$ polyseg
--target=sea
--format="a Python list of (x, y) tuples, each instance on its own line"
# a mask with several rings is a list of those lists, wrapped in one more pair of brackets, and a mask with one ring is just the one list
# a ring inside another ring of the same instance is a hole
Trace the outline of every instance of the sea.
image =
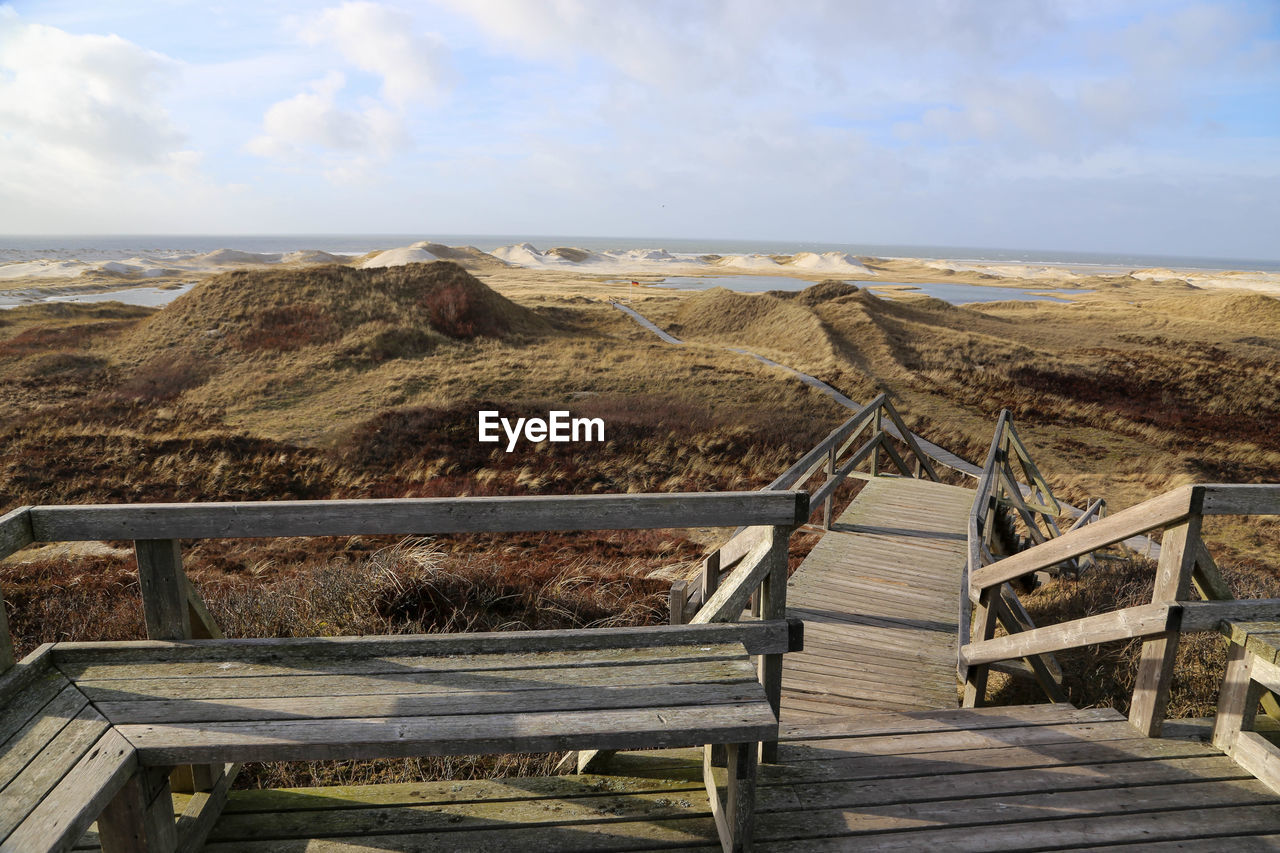
[(542, 250), (560, 245), (595, 251), (663, 248), (674, 254), (785, 254), (838, 251), (860, 256), (941, 259), (963, 262), (1043, 264), (1099, 273), (1158, 267), (1204, 270), (1244, 270), (1280, 272), (1280, 260), (1048, 250), (1005, 249), (948, 246), (813, 242), (790, 240), (750, 240), (715, 238), (613, 237), (570, 235), (415, 234), (153, 235), (64, 235), (0, 236), (0, 264), (41, 259), (54, 260), (107, 261), (142, 256), (161, 258), (201, 254), (223, 248), (262, 253), (282, 253), (300, 250), (319, 250), (339, 254), (358, 254), (403, 246), (424, 240), (456, 246), (469, 245), (488, 251), (502, 246), (527, 242)]

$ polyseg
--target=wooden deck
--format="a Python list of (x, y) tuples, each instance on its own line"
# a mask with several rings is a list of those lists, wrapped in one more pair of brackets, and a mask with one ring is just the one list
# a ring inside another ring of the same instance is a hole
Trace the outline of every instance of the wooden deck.
[[(882, 711), (783, 726), (782, 764), (762, 768), (756, 835), (758, 848), (771, 851), (882, 850), (1265, 850), (1280, 846), (1280, 798), (1213, 747), (1200, 742), (1144, 738), (1114, 711), (1042, 706), (898, 713)], [(719, 850), (695, 750), (619, 754), (609, 769), (615, 774), (303, 790), (235, 792), (206, 849), (217, 853), (283, 851), (481, 850), (568, 851), (681, 849), (711, 852)]]
[(833, 522), (831, 531), (823, 536), (791, 579), (788, 590), (788, 614), (805, 620), (805, 649), (786, 658), (783, 677), (782, 712), (848, 715), (855, 708), (898, 710), (955, 708), (957, 704), (956, 664), (961, 580), (966, 553), (965, 534), (974, 491), (923, 480), (883, 477), (869, 480), (851, 506)]

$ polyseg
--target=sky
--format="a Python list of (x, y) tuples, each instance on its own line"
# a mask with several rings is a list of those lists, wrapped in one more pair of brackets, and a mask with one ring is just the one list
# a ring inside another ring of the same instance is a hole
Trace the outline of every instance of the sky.
[(1079, 0), (420, 0), (413, 2), (20, 1), (0, 5), (0, 234), (280, 234), (284, 233), (519, 234), (748, 239), (1141, 253), (1274, 260), (1280, 258), (1280, 3)]

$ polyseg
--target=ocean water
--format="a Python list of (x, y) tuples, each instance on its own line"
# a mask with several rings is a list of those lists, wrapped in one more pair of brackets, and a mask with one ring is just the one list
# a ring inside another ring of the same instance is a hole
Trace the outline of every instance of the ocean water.
[(87, 262), (124, 259), (137, 256), (166, 257), (200, 254), (222, 248), (268, 253), (315, 249), (338, 254), (361, 254), (427, 240), (453, 245), (472, 245), (487, 251), (515, 243), (530, 242), (542, 250), (557, 246), (571, 246), (595, 251), (664, 248), (673, 253), (708, 254), (793, 254), (801, 251), (818, 252), (837, 251), (876, 257), (908, 257), (983, 262), (1026, 263), (1123, 270), (1162, 267), (1219, 270), (1235, 269), (1280, 272), (1280, 259), (1215, 258), (1045, 250), (1020, 250), (948, 246), (810, 242), (790, 240), (741, 240), (714, 238), (598, 237), (576, 235), (504, 235), (413, 233), (407, 234), (158, 235), (58, 235), (12, 236), (0, 235), (0, 263), (42, 259), (74, 259)]

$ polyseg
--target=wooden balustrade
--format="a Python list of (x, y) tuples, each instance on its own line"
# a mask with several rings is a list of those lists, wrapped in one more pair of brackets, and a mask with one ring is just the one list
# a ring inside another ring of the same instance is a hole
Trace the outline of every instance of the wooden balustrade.
[[(1096, 517), (1038, 545), (986, 565), (970, 566), (969, 593), (977, 601), (973, 635), (960, 651), (961, 670), (966, 673), (965, 706), (981, 704), (985, 692), (987, 667), (997, 662), (1053, 653), (1098, 643), (1136, 639), (1143, 640), (1130, 710), (1130, 724), (1148, 736), (1159, 736), (1164, 721), (1178, 645), (1183, 633), (1220, 630), (1232, 620), (1280, 620), (1280, 600), (1187, 600), (1194, 588), (1206, 599), (1229, 598), (1229, 592), (1200, 537), (1201, 527), (1205, 515), (1280, 515), (1280, 487), (1269, 485), (1197, 485), (1182, 487), (1112, 515)], [(1153, 530), (1164, 530), (1151, 603), (993, 638), (1001, 588), (1011, 580)], [(1240, 694), (1241, 673), (1251, 664), (1242, 653), (1233, 652), (1227, 679), (1236, 692), (1230, 694), (1231, 701), (1262, 701), (1269, 711), (1276, 709), (1276, 701), (1265, 692), (1280, 687), (1280, 680)], [(981, 544), (983, 515), (993, 504), (980, 493), (972, 516), (970, 551), (972, 563)]]

